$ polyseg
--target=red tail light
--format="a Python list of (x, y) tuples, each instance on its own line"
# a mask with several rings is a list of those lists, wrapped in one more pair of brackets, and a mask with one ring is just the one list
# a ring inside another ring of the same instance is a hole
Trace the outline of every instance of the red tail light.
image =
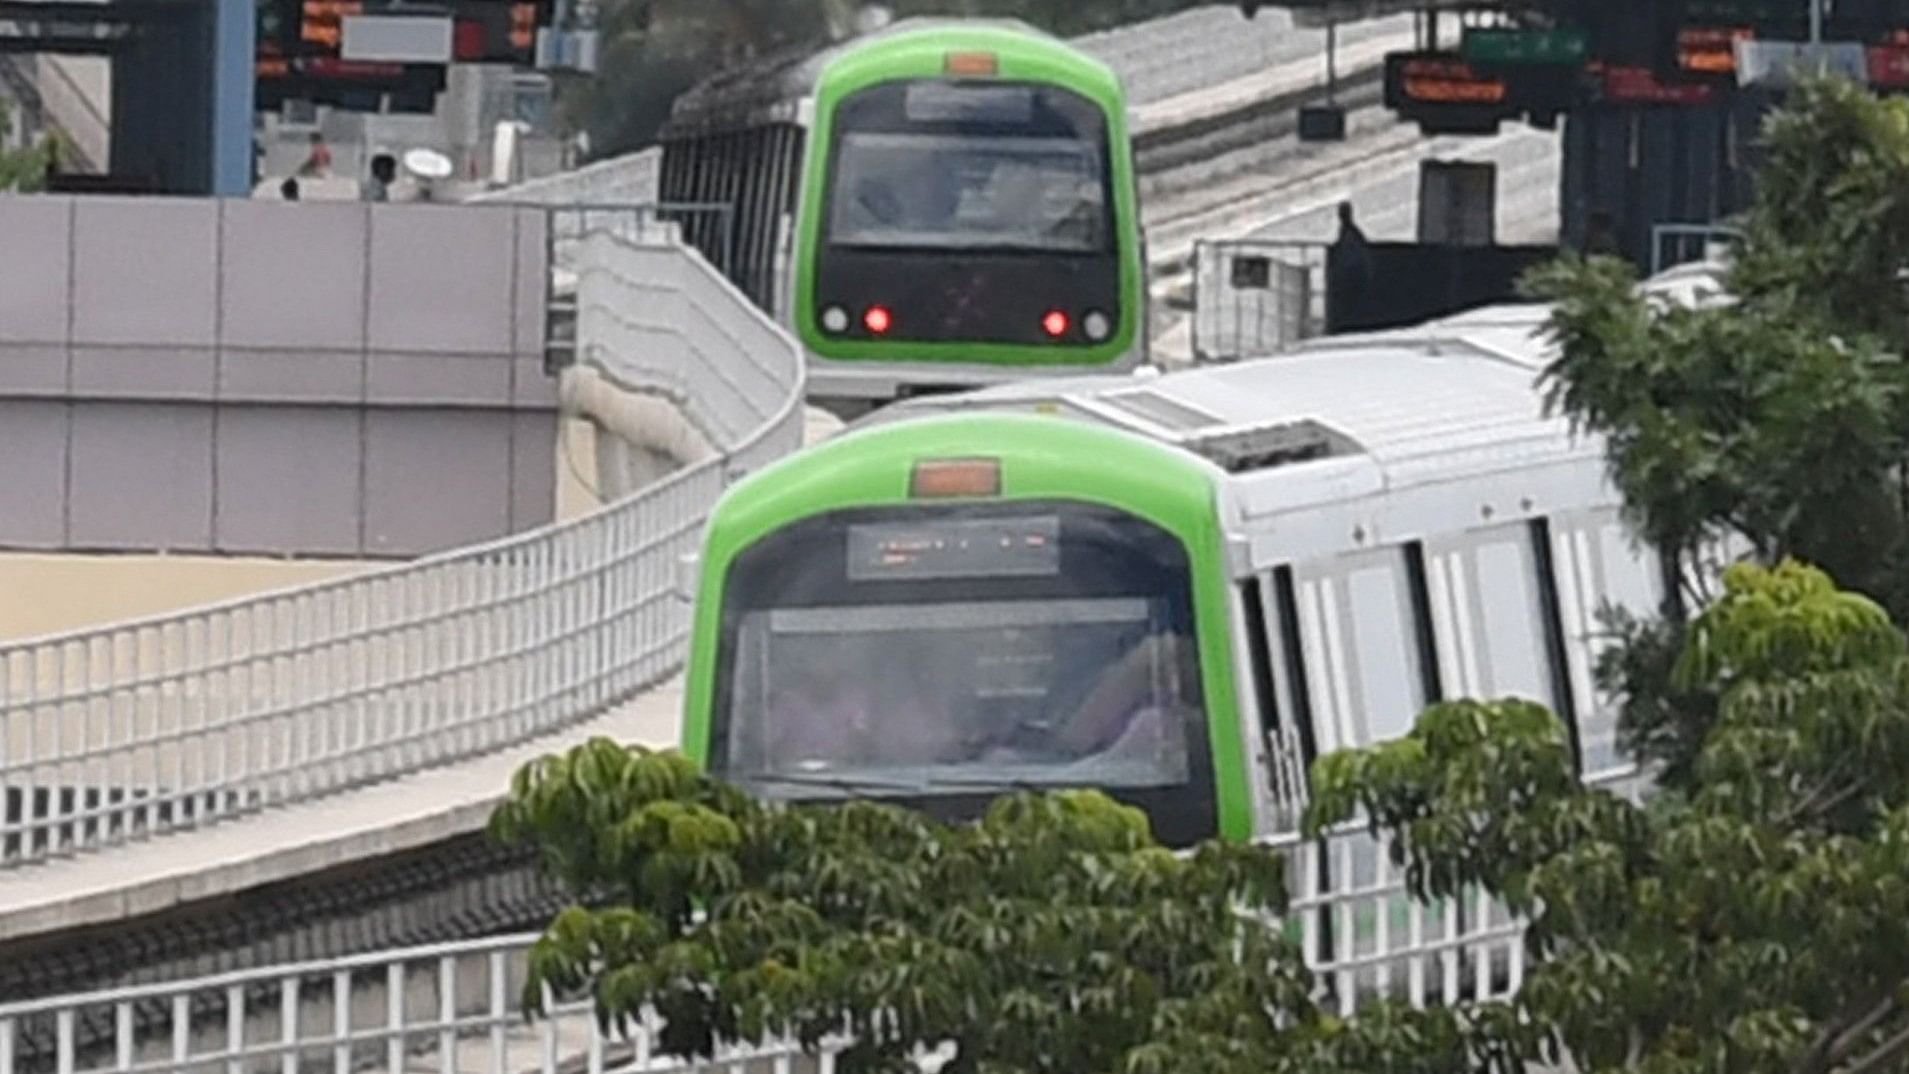
[(881, 306), (873, 306), (866, 311), (864, 317), (864, 325), (872, 334), (885, 334), (892, 326), (892, 316), (889, 310)]
[(1042, 327), (1049, 336), (1058, 338), (1067, 332), (1069, 325), (1069, 319), (1063, 311), (1053, 310), (1045, 314), (1042, 320)]

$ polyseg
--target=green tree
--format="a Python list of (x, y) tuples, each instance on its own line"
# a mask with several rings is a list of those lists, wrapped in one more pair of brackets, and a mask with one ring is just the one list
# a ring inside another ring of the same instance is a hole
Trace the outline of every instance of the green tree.
[(1909, 611), (1909, 590), (1903, 583), (1905, 461), (1909, 461), (1909, 396), (1902, 357), (1909, 346), (1909, 301), (1900, 274), (1909, 264), (1909, 100), (1881, 100), (1845, 82), (1808, 83), (1765, 127), (1766, 160), (1726, 284), (1733, 301), (1696, 310), (1641, 298), (1629, 265), (1612, 259), (1568, 257), (1528, 281), (1533, 294), (1557, 303), (1549, 328), (1561, 352), (1546, 374), (1565, 413), (1610, 441), (1613, 471), (1642, 534), (1687, 565), (1703, 543), (1731, 532), (1746, 540), (1767, 564), (1787, 555), (1821, 566), (1841, 583), (1878, 597), (1899, 617)]
[(1422, 1011), (1387, 1006), (1343, 1023), (1314, 1003), (1315, 985), (1296, 949), (1270, 919), (1238, 907), (1282, 908), (1284, 862), (1270, 850), (1212, 844), (1179, 856), (1153, 843), (1143, 815), (1092, 791), (1003, 798), (976, 825), (946, 826), (901, 809), (866, 803), (821, 807), (768, 806), (698, 774), (684, 758), (596, 740), (523, 769), (492, 828), (507, 843), (533, 846), (579, 901), (556, 918), (532, 954), (528, 1002), (548, 983), (559, 994), (590, 993), (604, 1021), (628, 1027), (647, 1004), (661, 1016), (660, 1052), (708, 1057), (719, 1042), (752, 1041), (786, 1032), (812, 1046), (846, 1028), (855, 1043), (840, 1059), (849, 1071), (900, 1071), (917, 1048), (953, 1044), (953, 1072), (1308, 1074), (1453, 1074), (1478, 1068), (1484, 1043), (1503, 1039), (1457, 1008)]
[[(767, 56), (808, 52), (850, 35), (860, 3), (854, 0), (603, 0), (599, 7), (600, 59), (596, 75), (567, 82), (560, 93), (567, 122), (590, 133), (594, 155), (603, 156), (632, 151), (650, 142), (666, 120), (674, 98), (711, 73), (754, 63)], [(1072, 36), (1165, 15), (1189, 7), (1185, 0), (943, 0), (893, 0), (885, 5), (896, 16), (1016, 17), (1050, 33)]]
[(1621, 641), (1599, 674), (1622, 697), (1624, 735), (1658, 785), (1644, 804), (1577, 784), (1562, 724), (1537, 705), (1461, 701), (1428, 709), (1406, 740), (1323, 759), (1315, 770), (1314, 828), (1364, 815), (1424, 898), (1481, 886), (1529, 917), (1534, 968), (1511, 1007), (1590, 1071), (1870, 1074), (1909, 1070), (1909, 668), (1897, 622), (1909, 608), (1903, 565), (1905, 432), (1909, 427), (1902, 356), (1909, 339), (1901, 272), (1909, 255), (1909, 105), (1826, 80), (1805, 86), (1767, 124), (1758, 193), (1726, 280), (1730, 301), (1689, 310), (1639, 297), (1628, 265), (1569, 257), (1531, 279), (1533, 293), (1556, 302), (1549, 325), (1559, 356), (1547, 371), (1554, 403), (1608, 441), (1613, 474), (1639, 531), (1689, 575), (1705, 544), (1739, 537), (1762, 563), (1731, 566), (1715, 603), (1673, 602), (1662, 621), (1615, 620)]
[(1451, 896), (1475, 884), (1531, 918), (1527, 942), (1535, 964), (1504, 1020), (1539, 1028), (1590, 1073), (1621, 1070), (1668, 1074), (1875, 1074), (1909, 1069), (1909, 667), (1903, 638), (1876, 603), (1836, 588), (1821, 571), (1787, 562), (1772, 570), (1745, 564), (1729, 568), (1723, 596), (1695, 620), (1673, 667), (1676, 681), (1717, 698), (1717, 715), (1701, 744), (1688, 785), (1640, 805), (1576, 782), (1563, 726), (1541, 707), (1517, 701), (1447, 703), (1430, 708), (1403, 741), (1323, 758), (1315, 772), (1314, 828), (1365, 815), (1374, 830), (1393, 835), (1392, 853), (1420, 897)]
[[(30, 192), (40, 190), (44, 185), (47, 168), (53, 157), (55, 146), (51, 136), (23, 148), (10, 150), (0, 146), (0, 191)], [(13, 120), (8, 100), (0, 99), (0, 141), (7, 139), (11, 133)]]
[(846, 32), (851, 13), (846, 0), (608, 0), (599, 5), (600, 65), (594, 76), (567, 81), (560, 91), (560, 106), (567, 122), (590, 133), (593, 156), (611, 156), (647, 145), (666, 121), (675, 98), (712, 72), (744, 65), (781, 51), (817, 49), (831, 37)]
[[(1731, 300), (1691, 310), (1641, 297), (1631, 267), (1615, 259), (1566, 257), (1526, 281), (1533, 295), (1556, 303), (1548, 327), (1559, 354), (1546, 372), (1554, 402), (1577, 423), (1607, 438), (1613, 475), (1638, 530), (1690, 580), (1701, 549), (1727, 537), (1742, 541), (1767, 565), (1788, 556), (1819, 566), (1843, 585), (1875, 598), (1899, 621), (1909, 621), (1909, 369), (1909, 301), (1901, 281), (1909, 260), (1909, 100), (1878, 98), (1848, 83), (1821, 79), (1804, 85), (1765, 125), (1757, 193), (1724, 280)], [(1618, 643), (1600, 671), (1600, 680), (1624, 699), (1620, 725), (1627, 743), (1673, 787), (1693, 779), (1698, 751), (1716, 717), (1717, 698), (1700, 686), (1678, 687), (1670, 667), (1684, 645), (1684, 620), (1705, 594), (1684, 591), (1659, 621), (1614, 620)]]

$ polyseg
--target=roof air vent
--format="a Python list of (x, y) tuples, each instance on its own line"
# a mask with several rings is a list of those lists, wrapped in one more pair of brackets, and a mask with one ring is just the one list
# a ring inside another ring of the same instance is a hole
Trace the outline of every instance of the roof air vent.
[(1347, 436), (1310, 418), (1253, 427), (1238, 427), (1186, 439), (1184, 446), (1232, 473), (1245, 473), (1326, 458), (1361, 453), (1360, 445)]

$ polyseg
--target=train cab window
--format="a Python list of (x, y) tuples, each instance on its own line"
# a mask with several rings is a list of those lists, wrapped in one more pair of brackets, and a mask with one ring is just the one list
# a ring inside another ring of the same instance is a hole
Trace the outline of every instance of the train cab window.
[(1106, 121), (1092, 102), (1058, 87), (927, 81), (882, 84), (850, 96), (837, 111), (826, 235), (832, 245), (867, 248), (945, 248), (1101, 253), (1111, 245)]
[(1215, 830), (1216, 814), (1199, 660), (1192, 624), (1191, 574), (1184, 549), (1170, 535), (1137, 518), (1080, 503), (861, 509), (805, 520), (767, 537), (738, 558), (726, 582), (711, 745), (711, 769), (755, 791), (798, 798), (857, 793), (918, 800), (948, 795), (994, 795), (1018, 786), (1094, 786), (1147, 808), (1160, 835), (1198, 838)]

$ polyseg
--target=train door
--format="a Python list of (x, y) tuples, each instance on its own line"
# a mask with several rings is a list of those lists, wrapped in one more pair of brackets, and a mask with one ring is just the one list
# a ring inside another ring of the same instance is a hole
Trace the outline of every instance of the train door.
[(1551, 576), (1545, 524), (1519, 522), (1428, 538), (1424, 546), (1427, 595), (1441, 682), (1448, 696), (1492, 700), (1516, 697), (1545, 705), (1569, 722), (1575, 706), (1571, 686), (1560, 659), (1556, 588)]
[(1595, 669), (1599, 659), (1612, 643), (1599, 612), (1607, 604), (1624, 608), (1634, 616), (1647, 617), (1656, 614), (1665, 596), (1664, 571), (1656, 554), (1635, 540), (1615, 506), (1557, 514), (1547, 521), (1562, 625), (1564, 655), (1576, 721), (1581, 773), (1589, 781), (1616, 779), (1629, 769), (1630, 763), (1617, 749), (1618, 700), (1595, 688)]
[[(1311, 734), (1312, 756), (1394, 740), (1408, 733), (1421, 712), (1442, 694), (1425, 606), (1422, 552), (1416, 544), (1338, 554), (1323, 560), (1294, 565), (1287, 576), (1284, 615), (1291, 692)], [(1296, 848), (1295, 892), (1303, 902), (1316, 902), (1320, 909), (1297, 916), (1306, 955), (1345, 1011), (1369, 996), (1405, 993), (1422, 1002), (1429, 997), (1455, 998), (1471, 958), (1457, 943), (1477, 917), (1454, 903), (1423, 906), (1405, 896), (1401, 871), (1393, 866), (1381, 841), (1361, 831), (1341, 833)], [(1446, 940), (1434, 955), (1420, 953), (1433, 940)]]

